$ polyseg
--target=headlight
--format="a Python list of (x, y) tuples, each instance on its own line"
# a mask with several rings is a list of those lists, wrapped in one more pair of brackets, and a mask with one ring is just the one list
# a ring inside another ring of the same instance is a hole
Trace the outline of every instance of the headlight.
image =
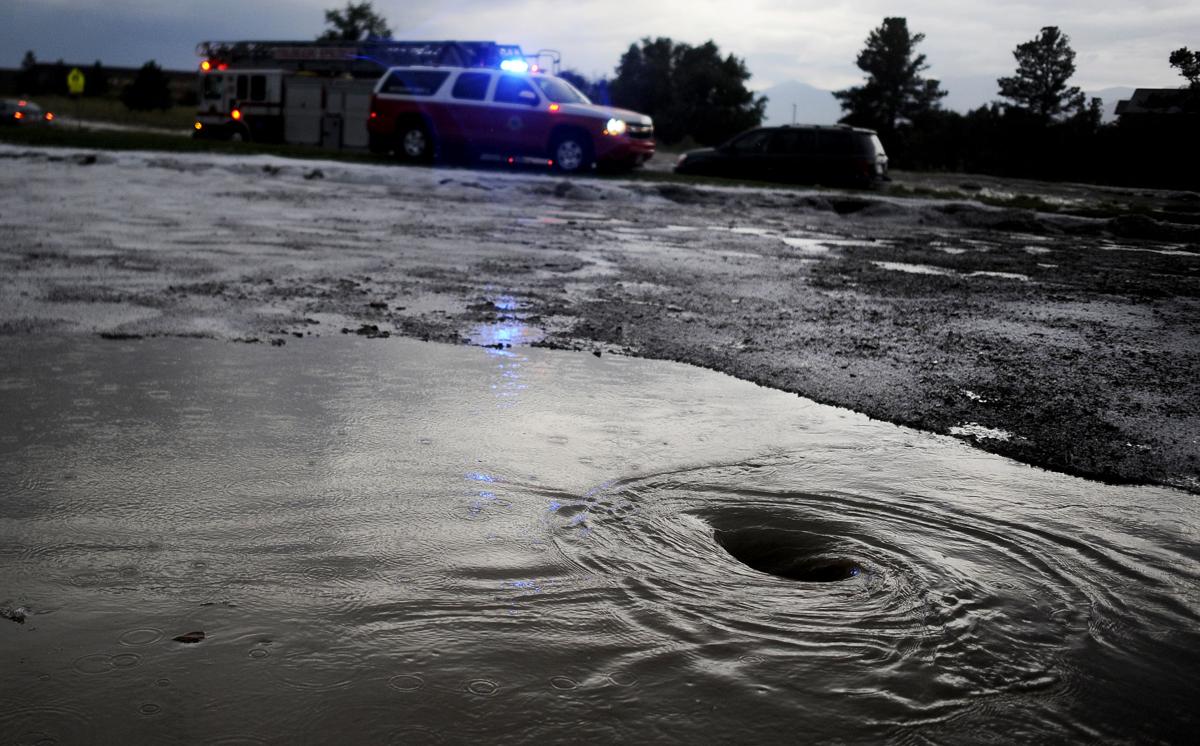
[(627, 125), (625, 121), (615, 118), (610, 118), (607, 122), (604, 130), (605, 134), (616, 136), (624, 134), (627, 129)]

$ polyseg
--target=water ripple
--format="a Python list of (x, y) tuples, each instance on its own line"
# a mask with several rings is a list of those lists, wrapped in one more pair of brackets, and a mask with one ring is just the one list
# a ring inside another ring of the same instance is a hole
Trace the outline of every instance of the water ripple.
[[(1078, 684), (1079, 651), (1098, 644), (1126, 656), (1139, 649), (1160, 657), (1171, 644), (1147, 629), (1185, 629), (1197, 621), (1196, 608), (1169, 594), (1161, 573), (1142, 563), (1148, 553), (1160, 567), (1166, 547), (1134, 551), (1096, 533), (1081, 535), (1077, 525), (906, 494), (810, 493), (791, 486), (795, 474), (786, 468), (749, 471), (738, 465), (670, 473), (617, 483), (559, 511), (563, 523), (556, 543), (585, 573), (602, 578), (617, 595), (620, 621), (637, 632), (633, 639), (658, 641), (652, 651), (624, 656), (622, 674), (675, 665), (694, 668), (679, 652), (691, 648), (713, 676), (713, 646), (731, 644), (747, 650), (757, 666), (788, 667), (788, 678), (812, 676), (833, 690), (854, 691), (856, 679), (869, 678), (875, 697), (887, 691), (890, 703), (875, 712), (898, 711), (886, 722), (924, 722), (944, 718), (982, 697), (1033, 692), (1046, 699)], [(730, 676), (730, 685), (748, 688), (765, 684), (755, 676)], [(1084, 725), (1069, 720), (1060, 726), (1075, 733)]]

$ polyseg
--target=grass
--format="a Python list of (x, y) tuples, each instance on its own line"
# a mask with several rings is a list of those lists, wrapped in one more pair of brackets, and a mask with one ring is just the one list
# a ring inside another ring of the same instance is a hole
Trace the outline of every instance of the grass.
[(0, 129), (0, 142), (41, 147), (66, 147), (108, 150), (145, 150), (169, 152), (197, 152), (239, 154), (246, 155), (267, 154), (306, 159), (316, 159), (355, 162), (379, 162), (379, 159), (364, 153), (335, 151), (305, 146), (256, 143), (238, 143), (214, 140), (200, 140), (185, 136), (164, 133), (93, 130), (79, 129), (67, 126), (27, 128), (11, 127)]
[(125, 125), (180, 130), (190, 128), (195, 120), (195, 106), (174, 106), (166, 110), (136, 111), (130, 110), (116, 98), (91, 98), (85, 97), (75, 98), (51, 95), (42, 95), (32, 99), (44, 109), (51, 111), (60, 116)]

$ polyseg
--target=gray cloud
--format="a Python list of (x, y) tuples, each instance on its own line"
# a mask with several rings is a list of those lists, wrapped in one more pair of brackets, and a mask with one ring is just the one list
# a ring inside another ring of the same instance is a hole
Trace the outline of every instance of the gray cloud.
[[(418, 6), (393, 0), (375, 1), (399, 38), (476, 38), (521, 44), (528, 52), (544, 47), (561, 50), (565, 64), (589, 75), (611, 74), (623, 50), (642, 36), (665, 36), (695, 44), (712, 38), (725, 51), (746, 58), (759, 88), (794, 79), (825, 88), (845, 87), (861, 80), (853, 61), (867, 34), (886, 15), (904, 14), (911, 29), (927, 35), (919, 50), (928, 56), (930, 76), (948, 81), (986, 81), (1013, 71), (1012, 48), (1036, 35), (1042, 25), (1058, 25), (1069, 35), (1078, 54), (1076, 84), (1090, 89), (1116, 85), (1169, 86), (1181, 82), (1165, 60), (1172, 49), (1198, 43), (1191, 37), (1200, 25), (1200, 5), (1161, 1), (1073, 0), (995, 4), (979, 1), (912, 0), (899, 9), (892, 0), (861, 0), (852, 5), (812, 0), (784, 3), (772, 0), (657, 0), (632, 9), (594, 0), (566, 3), (543, 0), (457, 0)], [(40, 0), (26, 3), (0, 0), (0, 65), (17, 65), (25, 49), (33, 49), (40, 59), (138, 65), (151, 58), (170, 68), (185, 69), (198, 64), (192, 50), (203, 39), (273, 38), (312, 38), (323, 28), (323, 8), (341, 4), (341, 0), (209, 0), (203, 3), (168, 3), (157, 0)]]

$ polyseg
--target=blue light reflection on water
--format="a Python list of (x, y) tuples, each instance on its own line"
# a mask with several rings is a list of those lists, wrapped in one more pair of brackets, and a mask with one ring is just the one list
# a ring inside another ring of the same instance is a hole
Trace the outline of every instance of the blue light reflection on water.
[[(1198, 623), (1195, 500), (1164, 489), (1098, 485), (981, 455), (956, 441), (907, 431), (681, 366), (521, 349), (504, 354), (396, 340), (383, 344), (347, 339), (263, 349), (192, 340), (24, 342), (0, 359), (0, 378), (37, 385), (0, 390), (0, 494), (0, 586), (35, 615), (0, 631), (0, 659), (15, 661), (0, 706), (4, 733), (61, 735), (68, 706), (90, 720), (86, 733), (62, 741), (172, 742), (183, 729), (206, 741), (388, 742), (403, 728), (421, 727), (419, 742), (708, 742), (813, 740), (864, 743), (993, 741), (1183, 743), (1194, 734)], [(862, 550), (837, 555), (869, 559), (857, 581), (806, 587), (748, 569), (712, 540), (721, 519), (742, 527), (786, 521)], [(169, 674), (174, 701), (215, 703), (133, 722), (123, 714), (157, 676)], [(139, 646), (139, 668), (82, 677), (78, 662), (104, 658), (147, 632), (162, 633), (162, 644)], [(527, 383), (515, 407), (496, 409), (494, 363), (518, 359)], [(496, 681), (497, 697), (463, 700), (461, 681)], [(199, 646), (172, 645), (169, 636), (195, 629), (211, 633)], [(413, 450), (397, 423), (413, 423), (430, 447)], [(386, 684), (390, 677), (426, 682), (418, 696)], [(572, 694), (549, 682), (578, 682)]]

